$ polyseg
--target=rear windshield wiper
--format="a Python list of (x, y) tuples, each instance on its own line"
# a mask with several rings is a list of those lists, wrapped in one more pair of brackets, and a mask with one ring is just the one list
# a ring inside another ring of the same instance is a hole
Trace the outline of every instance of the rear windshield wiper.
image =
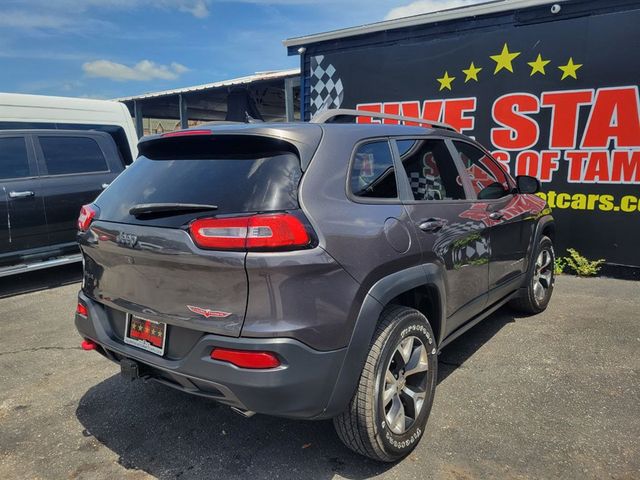
[(206, 211), (217, 210), (218, 206), (214, 205), (182, 203), (150, 203), (146, 204), (138, 204), (129, 209), (129, 213), (136, 217), (151, 215), (175, 215), (192, 212), (202, 212)]

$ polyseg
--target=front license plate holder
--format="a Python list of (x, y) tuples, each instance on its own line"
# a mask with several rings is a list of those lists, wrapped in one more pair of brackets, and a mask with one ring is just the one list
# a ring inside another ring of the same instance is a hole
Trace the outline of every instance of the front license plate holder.
[(167, 327), (165, 323), (155, 321), (147, 319), (131, 314), (127, 314), (124, 341), (126, 344), (134, 346), (150, 352), (160, 356), (164, 356), (166, 341), (166, 335)]

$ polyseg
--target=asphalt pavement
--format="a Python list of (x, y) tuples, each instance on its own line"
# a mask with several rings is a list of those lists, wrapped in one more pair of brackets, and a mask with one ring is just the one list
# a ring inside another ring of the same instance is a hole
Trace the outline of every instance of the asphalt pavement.
[(411, 456), (396, 464), (380, 464), (355, 455), (340, 444), (330, 421), (314, 422), (293, 421), (257, 415), (248, 420), (209, 400), (188, 395), (152, 382), (127, 382), (119, 376), (119, 368), (94, 352), (83, 352), (72, 322), (80, 271), (76, 266), (0, 281), (0, 307), (0, 478), (49, 479), (146, 479), (341, 479), (387, 478), (392, 479), (568, 479), (640, 479), (640, 282), (560, 276), (548, 311), (534, 317), (518, 317), (505, 307), (447, 347), (440, 356), (437, 394), (424, 438)]

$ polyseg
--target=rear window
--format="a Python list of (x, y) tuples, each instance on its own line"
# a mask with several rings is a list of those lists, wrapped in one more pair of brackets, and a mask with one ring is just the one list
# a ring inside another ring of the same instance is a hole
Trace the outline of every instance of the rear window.
[[(298, 156), (291, 151), (269, 150), (250, 151), (252, 146), (248, 144), (238, 153), (221, 152), (228, 149), (208, 151), (196, 151), (185, 147), (180, 155), (172, 148), (158, 148), (152, 158), (141, 156), (114, 181), (110, 187), (95, 201), (100, 209), (100, 219), (119, 222), (146, 224), (178, 227), (196, 217), (298, 209), (297, 189), (302, 173)], [(149, 203), (188, 203), (217, 205), (218, 209), (209, 213), (190, 214), (139, 219), (128, 214), (132, 206)], [(175, 159), (165, 158), (173, 150)], [(190, 158), (183, 153), (190, 150)]]
[(48, 175), (56, 175), (80, 173), (103, 172), (109, 170), (106, 160), (98, 144), (94, 139), (86, 137), (71, 137), (53, 136), (49, 137), (41, 136), (39, 141), (44, 157), (47, 169)]

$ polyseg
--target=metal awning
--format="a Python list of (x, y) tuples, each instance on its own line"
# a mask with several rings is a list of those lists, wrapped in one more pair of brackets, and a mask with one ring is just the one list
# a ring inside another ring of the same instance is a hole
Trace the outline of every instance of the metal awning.
[(497, 0), (484, 3), (460, 7), (379, 22), (321, 33), (287, 39), (283, 41), (284, 46), (288, 48), (304, 46), (310, 44), (367, 34), (376, 32), (392, 30), (464, 18), (475, 17), (490, 14), (549, 4), (561, 3), (567, 0)]
[(294, 69), (261, 72), (257, 72), (254, 74), (242, 77), (210, 83), (200, 85), (147, 93), (133, 96), (117, 98), (112, 100), (123, 102), (148, 99), (187, 93), (200, 92), (208, 90), (213, 90), (223, 88), (251, 84), (256, 82), (283, 79), (295, 76), (299, 76), (300, 72), (299, 68)]

